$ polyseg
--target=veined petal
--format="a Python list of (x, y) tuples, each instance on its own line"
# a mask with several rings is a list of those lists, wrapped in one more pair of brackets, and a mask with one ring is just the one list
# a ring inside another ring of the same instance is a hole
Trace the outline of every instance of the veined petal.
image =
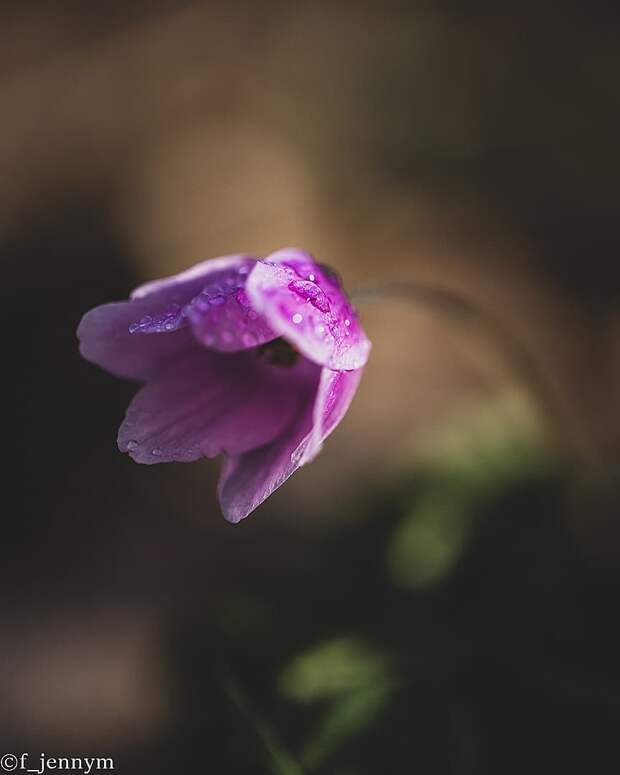
[(80, 344), (80, 352), (84, 358), (121, 377), (143, 381), (148, 380), (156, 374), (172, 359), (182, 353), (197, 347), (190, 329), (177, 330), (161, 336), (140, 336), (129, 332), (130, 326), (137, 320), (142, 319), (154, 313), (153, 302), (147, 299), (137, 301), (115, 302), (96, 307), (84, 315), (78, 327), (77, 334)]
[(278, 337), (252, 306), (244, 289), (246, 277), (235, 278), (235, 284), (230, 283), (230, 277), (217, 284), (210, 283), (183, 310), (190, 320), (195, 338), (205, 347), (223, 352), (239, 352), (268, 342)]
[(312, 430), (304, 444), (300, 465), (311, 462), (321, 450), (323, 441), (327, 438), (341, 421), (346, 413), (357, 390), (363, 373), (363, 368), (352, 371), (333, 371), (323, 367), (313, 410), (313, 425)]
[(131, 403), (118, 435), (119, 448), (139, 463), (187, 462), (224, 453), (242, 453), (267, 444), (292, 423), (307, 386), (316, 384), (316, 368), (301, 361), (293, 368), (287, 369), (271, 366), (260, 359), (255, 351), (231, 355), (212, 352), (196, 346), (193, 350), (171, 363), (151, 382), (140, 390)]
[(223, 464), (218, 485), (218, 495), (224, 516), (229, 522), (238, 523), (254, 510), (295, 472), (300, 464), (294, 453), (307, 436), (312, 428), (312, 417), (313, 395), (308, 395), (305, 403), (298, 413), (294, 422), (271, 443), (247, 453), (227, 456)]
[(362, 369), (349, 372), (336, 372), (323, 367), (318, 384), (312, 394), (308, 394), (293, 423), (269, 444), (261, 448), (242, 454), (228, 456), (222, 468), (218, 489), (219, 500), (225, 517), (229, 522), (237, 523), (247, 516), (278, 488), (302, 465), (312, 460), (320, 451), (323, 441), (334, 429), (342, 419), (348, 408), (361, 379)]
[(254, 257), (239, 255), (206, 261), (178, 275), (149, 283), (137, 289), (131, 296), (135, 299), (158, 297), (162, 300), (159, 312), (135, 322), (130, 330), (142, 334), (165, 333), (190, 326), (198, 342), (207, 348), (225, 352), (236, 352), (254, 347), (272, 340), (277, 336), (253, 307), (245, 291), (247, 277), (256, 261)]
[(248, 275), (256, 259), (242, 254), (205, 261), (177, 275), (145, 284), (134, 291), (129, 301), (107, 304), (93, 309), (84, 316), (78, 328), (81, 352), (84, 357), (119, 376), (146, 381), (155, 375), (173, 357), (192, 348), (193, 335), (205, 346), (225, 351), (238, 351), (269, 341), (275, 336), (266, 324), (251, 307), (243, 289)]
[(335, 276), (327, 269), (317, 264), (311, 256), (303, 251), (291, 248), (279, 251), (256, 263), (248, 276), (246, 291), (254, 309), (265, 318), (266, 322), (276, 333), (289, 341), (310, 360), (334, 370), (353, 370), (365, 365), (371, 345), (359, 323), (358, 317)]
[(222, 273), (228, 275), (233, 271), (245, 268), (249, 271), (257, 258), (239, 253), (218, 258), (210, 259), (200, 262), (180, 273), (145, 283), (134, 290), (131, 294), (131, 299), (141, 299), (151, 296), (157, 296), (163, 304), (176, 303), (181, 304), (200, 292), (209, 278)]

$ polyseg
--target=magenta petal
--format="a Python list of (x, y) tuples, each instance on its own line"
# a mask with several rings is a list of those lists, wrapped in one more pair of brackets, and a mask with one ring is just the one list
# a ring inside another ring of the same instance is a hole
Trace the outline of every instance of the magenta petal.
[(313, 410), (313, 424), (312, 431), (304, 442), (300, 465), (310, 462), (321, 450), (323, 441), (328, 437), (341, 421), (346, 413), (357, 390), (363, 373), (363, 369), (358, 369), (354, 371), (333, 371), (323, 367)]
[(229, 276), (232, 272), (240, 270), (248, 272), (256, 259), (250, 256), (241, 254), (236, 254), (203, 261), (178, 274), (145, 283), (134, 290), (131, 295), (131, 299), (143, 299), (149, 297), (156, 297), (165, 305), (173, 303), (183, 304), (200, 292), (208, 280), (219, 275)]
[(274, 338), (274, 334), (251, 307), (243, 290), (247, 276), (256, 260), (245, 255), (235, 255), (203, 262), (177, 275), (145, 284), (134, 291), (129, 301), (108, 304), (93, 309), (84, 316), (78, 329), (81, 353), (87, 359), (119, 376), (146, 381), (154, 375), (174, 356), (191, 348), (193, 342), (192, 331), (203, 344), (217, 349), (234, 351), (247, 348)]
[(155, 296), (166, 300), (166, 304), (162, 304), (158, 313), (136, 322), (131, 328), (136, 334), (166, 333), (190, 325), (198, 342), (208, 348), (224, 352), (236, 352), (254, 347), (274, 339), (276, 335), (252, 306), (245, 290), (247, 277), (256, 261), (253, 257), (239, 255), (206, 261), (178, 275), (146, 284), (134, 291), (131, 298), (138, 299)]
[(301, 362), (293, 369), (284, 369), (267, 365), (253, 352), (228, 355), (208, 351), (196, 345), (193, 350), (172, 363), (134, 397), (118, 435), (119, 448), (139, 463), (187, 462), (224, 453), (242, 453), (269, 443), (289, 425), (298, 409), (306, 384), (316, 384), (316, 370)]
[(205, 347), (223, 352), (236, 352), (258, 346), (278, 337), (259, 314), (253, 309), (244, 289), (246, 276), (234, 278), (228, 277), (217, 283), (210, 283), (183, 310), (190, 320), (196, 340)]
[(173, 358), (196, 346), (190, 329), (179, 330), (157, 336), (145, 336), (129, 333), (130, 326), (137, 320), (142, 319), (154, 312), (152, 300), (146, 300), (111, 303), (94, 308), (84, 315), (78, 328), (77, 335), (80, 341), (80, 351), (83, 357), (120, 377), (145, 381), (154, 375)]
[(308, 394), (293, 424), (266, 446), (246, 453), (228, 456), (223, 466), (217, 491), (225, 519), (236, 524), (255, 509), (293, 474), (302, 465), (312, 460), (320, 451), (322, 443), (343, 418), (357, 389), (363, 369), (349, 372), (336, 372), (323, 368), (318, 386), (312, 394)]
[(275, 332), (289, 341), (305, 356), (316, 363), (337, 370), (357, 370), (366, 363), (370, 348), (370, 343), (361, 327), (357, 315), (336, 278), (327, 270), (315, 262), (310, 255), (303, 251), (291, 248), (279, 251), (256, 263), (247, 280), (246, 291), (253, 306)]
[(254, 510), (295, 472), (300, 464), (294, 453), (312, 429), (312, 396), (308, 396), (306, 404), (300, 411), (294, 423), (270, 444), (258, 449), (242, 454), (228, 456), (223, 464), (218, 485), (218, 494), (223, 514), (229, 522), (238, 523)]

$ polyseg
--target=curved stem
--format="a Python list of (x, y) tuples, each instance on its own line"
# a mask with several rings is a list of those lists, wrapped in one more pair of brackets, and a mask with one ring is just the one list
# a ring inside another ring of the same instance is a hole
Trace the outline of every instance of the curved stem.
[(537, 403), (542, 417), (546, 419), (552, 436), (557, 438), (559, 430), (570, 433), (568, 442), (573, 452), (593, 463), (595, 455), (592, 445), (587, 439), (586, 434), (580, 431), (575, 415), (561, 395), (549, 381), (528, 349), (521, 340), (491, 313), (459, 294), (442, 288), (409, 282), (388, 284), (360, 289), (351, 295), (355, 304), (389, 300), (402, 301), (421, 305), (462, 328), (467, 327), (489, 344), (494, 352), (517, 380), (524, 385)]

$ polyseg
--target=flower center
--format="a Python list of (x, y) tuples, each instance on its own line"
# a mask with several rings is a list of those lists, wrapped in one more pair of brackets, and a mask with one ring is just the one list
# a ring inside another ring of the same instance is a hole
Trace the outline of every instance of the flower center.
[(289, 342), (282, 338), (277, 338), (261, 345), (256, 348), (257, 356), (271, 365), (287, 368), (294, 366), (297, 362), (299, 358), (299, 354), (292, 346)]

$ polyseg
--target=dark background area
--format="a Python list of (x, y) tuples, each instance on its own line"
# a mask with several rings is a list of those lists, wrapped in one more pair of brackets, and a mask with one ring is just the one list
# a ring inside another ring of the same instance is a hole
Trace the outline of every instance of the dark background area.
[[(0, 753), (113, 757), (118, 773), (196, 772), (362, 775), (380, 773), (614, 772), (619, 764), (620, 676), (615, 618), (620, 580), (618, 437), (620, 429), (618, 132), (620, 121), (618, 11), (595, 3), (389, 3), (171, 2), (4, 2), (0, 11), (0, 238), (4, 429), (0, 643)], [(97, 304), (126, 297), (137, 284), (228, 252), (266, 253), (289, 244), (302, 245), (343, 273), (347, 287), (428, 281), (466, 297), (522, 343), (551, 392), (551, 407), (510, 369), (511, 348), (496, 352), (430, 309), (376, 303), (360, 311), (375, 348), (355, 405), (320, 457), (238, 527), (224, 523), (215, 498), (218, 463), (139, 467), (116, 450), (116, 431), (135, 388), (80, 360), (74, 332), (82, 314)]]

